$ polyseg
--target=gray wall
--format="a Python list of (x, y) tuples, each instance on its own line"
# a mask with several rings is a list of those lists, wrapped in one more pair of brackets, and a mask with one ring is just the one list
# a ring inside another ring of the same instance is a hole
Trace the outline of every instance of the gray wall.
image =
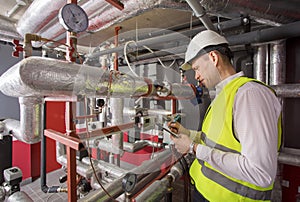
[[(0, 119), (6, 118), (10, 118), (19, 120), (19, 107), (18, 98), (10, 97), (9, 97), (5, 95), (0, 92)], [(19, 58), (12, 57), (12, 53), (14, 50), (12, 45), (2, 42), (0, 42), (0, 75), (1, 75), (5, 72), (11, 67), (23, 58), (22, 53), (21, 53)]]

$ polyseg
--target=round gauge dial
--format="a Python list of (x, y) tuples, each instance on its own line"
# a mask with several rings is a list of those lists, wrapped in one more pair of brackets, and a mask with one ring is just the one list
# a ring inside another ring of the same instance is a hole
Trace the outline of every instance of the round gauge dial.
[(130, 173), (127, 173), (124, 177), (122, 181), (122, 187), (125, 192), (131, 192), (134, 188), (137, 182), (137, 175), (134, 173), (128, 172)]
[(60, 22), (66, 30), (77, 33), (85, 31), (88, 27), (88, 17), (84, 10), (79, 6), (77, 4), (71, 3), (66, 5), (60, 9), (58, 17)]

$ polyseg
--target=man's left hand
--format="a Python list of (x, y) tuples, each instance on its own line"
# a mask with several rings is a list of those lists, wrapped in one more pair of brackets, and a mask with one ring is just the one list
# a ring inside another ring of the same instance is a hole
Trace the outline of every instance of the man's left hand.
[(191, 144), (192, 140), (186, 135), (182, 134), (179, 138), (177, 138), (170, 136), (175, 145), (176, 150), (181, 153), (184, 154), (184, 153), (188, 153), (190, 144)]

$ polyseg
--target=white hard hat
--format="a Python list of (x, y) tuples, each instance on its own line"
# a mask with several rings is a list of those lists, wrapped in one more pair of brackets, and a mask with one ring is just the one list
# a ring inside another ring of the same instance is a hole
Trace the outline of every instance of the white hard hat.
[(214, 45), (227, 44), (228, 44), (228, 41), (222, 36), (215, 32), (211, 30), (206, 30), (199, 33), (195, 36), (193, 38), (190, 42), (188, 46), (187, 50), (185, 54), (185, 61), (183, 65), (180, 67), (184, 70), (192, 69), (191, 68), (191, 64), (189, 64), (197, 55), (198, 53), (206, 47)]

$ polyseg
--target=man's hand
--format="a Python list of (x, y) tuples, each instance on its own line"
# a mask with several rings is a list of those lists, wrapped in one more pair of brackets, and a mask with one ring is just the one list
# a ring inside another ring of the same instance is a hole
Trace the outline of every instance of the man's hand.
[(190, 135), (190, 131), (182, 126), (180, 123), (176, 122), (168, 122), (168, 126), (172, 132), (179, 134), (184, 134), (188, 136)]
[(190, 144), (191, 144), (192, 140), (186, 135), (182, 135), (178, 138), (175, 138), (171, 136), (170, 137), (173, 142), (174, 142), (176, 150), (181, 153), (184, 154), (184, 153), (188, 153)]

